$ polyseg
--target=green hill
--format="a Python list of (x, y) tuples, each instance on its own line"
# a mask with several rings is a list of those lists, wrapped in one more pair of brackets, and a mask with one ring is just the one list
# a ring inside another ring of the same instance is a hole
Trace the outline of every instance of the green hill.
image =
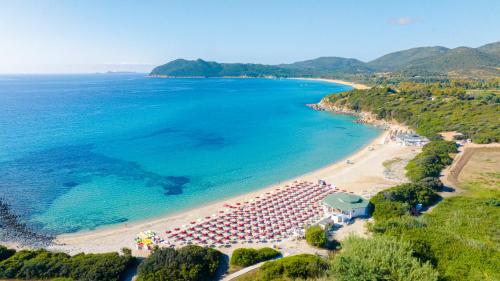
[(309, 60), (297, 62), (290, 64), (285, 64), (279, 65), (280, 67), (291, 70), (302, 75), (317, 76), (326, 76), (334, 74), (351, 74), (370, 73), (374, 71), (363, 62), (359, 60), (350, 58), (332, 57), (320, 57), (320, 58)]
[(173, 77), (222, 77), (233, 76), (237, 77), (242, 76), (256, 77), (273, 76), (289, 76), (289, 71), (276, 66), (257, 64), (227, 63), (221, 63), (205, 61), (201, 59), (191, 60), (178, 59), (157, 67), (153, 69), (150, 75), (157, 75)]
[(491, 43), (478, 47), (477, 49), (483, 52), (495, 55), (500, 57), (500, 41), (498, 42)]
[(431, 72), (453, 74), (468, 76), (479, 71), (489, 72), (493, 75), (498, 71), (496, 68), (500, 67), (500, 57), (487, 53), (481, 51), (477, 49), (465, 47), (460, 47), (451, 49), (443, 54), (425, 58), (415, 60), (409, 63), (404, 69), (422, 70)]
[(408, 66), (413, 61), (441, 55), (446, 53), (449, 49), (444, 47), (438, 46), (433, 47), (421, 47), (390, 53), (383, 56), (367, 63), (367, 65), (379, 71), (397, 71), (402, 69)]

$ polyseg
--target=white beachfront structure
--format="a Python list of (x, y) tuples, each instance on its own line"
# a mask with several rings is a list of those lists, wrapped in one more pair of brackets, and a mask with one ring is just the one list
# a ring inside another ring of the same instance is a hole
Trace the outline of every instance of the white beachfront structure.
[(363, 197), (343, 192), (338, 192), (329, 195), (323, 199), (322, 204), (325, 215), (325, 217), (330, 217), (334, 221), (338, 221), (343, 223), (345, 219), (349, 219), (357, 217), (364, 216), (368, 215), (368, 211), (369, 201)]
[(410, 133), (400, 133), (395, 136), (395, 138), (396, 142), (401, 145), (406, 146), (415, 146), (419, 147), (423, 146), (429, 142), (429, 141), (430, 140), (425, 137), (416, 134)]

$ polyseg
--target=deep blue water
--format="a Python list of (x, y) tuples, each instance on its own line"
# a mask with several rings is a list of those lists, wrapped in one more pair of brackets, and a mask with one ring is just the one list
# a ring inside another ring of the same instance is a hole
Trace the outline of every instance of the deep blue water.
[(325, 94), (349, 90), (348, 86), (310, 81), (257, 79), (172, 79), (150, 78), (139, 75), (104, 75), (0, 76), (0, 197), (4, 197), (31, 225), (41, 230), (57, 233), (92, 229), (99, 226), (157, 216), (243, 193), (317, 169), (352, 153), (378, 135), (379, 131), (366, 125), (353, 123), (351, 117), (313, 111), (303, 105), (319, 101)]

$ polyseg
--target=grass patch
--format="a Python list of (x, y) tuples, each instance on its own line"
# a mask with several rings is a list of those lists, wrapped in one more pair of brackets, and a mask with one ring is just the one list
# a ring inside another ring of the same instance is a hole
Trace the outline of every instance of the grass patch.
[(390, 169), (392, 166), (393, 165), (402, 161), (404, 159), (398, 158), (400, 157), (395, 157), (395, 158), (387, 160), (383, 162), (383, 166), (387, 169)]

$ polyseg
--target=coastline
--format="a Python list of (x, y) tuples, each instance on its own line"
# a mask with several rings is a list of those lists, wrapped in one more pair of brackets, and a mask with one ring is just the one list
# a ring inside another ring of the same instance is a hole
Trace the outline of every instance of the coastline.
[[(90, 230), (58, 235), (55, 241), (55, 245), (48, 247), (51, 249), (75, 254), (81, 252), (101, 252), (118, 251), (123, 247), (133, 247), (133, 240), (140, 231), (151, 230), (161, 234), (166, 228), (178, 227), (190, 221), (215, 213), (223, 208), (224, 203), (233, 204), (237, 202), (246, 201), (263, 193), (283, 186), (296, 180), (316, 181), (319, 179), (323, 179), (330, 183), (352, 192), (360, 194), (364, 192), (373, 192), (390, 186), (395, 183), (384, 179), (382, 162), (390, 159), (401, 153), (414, 153), (408, 148), (404, 148), (392, 143), (381, 144), (387, 139), (388, 131), (383, 131), (380, 135), (354, 153), (343, 159), (334, 162), (326, 166), (291, 179), (264, 187), (251, 192), (225, 199), (215, 200), (203, 206), (161, 216), (121, 224), (104, 226), (95, 230)], [(359, 88), (361, 84), (355, 84), (344, 81), (330, 79), (312, 78), (288, 78), (300, 80), (321, 81), (346, 85)], [(324, 108), (324, 110), (342, 114), (350, 113), (334, 111)], [(397, 124), (391, 124), (390, 128), (402, 128)], [(354, 164), (345, 164), (347, 159), (354, 161)], [(134, 251), (136, 255), (145, 255), (145, 253)]]
[[(339, 161), (334, 162), (327, 166), (286, 181), (268, 186), (248, 193), (213, 202), (203, 206), (160, 217), (105, 227), (96, 230), (58, 235), (55, 244), (48, 249), (63, 251), (73, 254), (81, 252), (101, 252), (118, 251), (123, 247), (133, 248), (133, 240), (140, 231), (151, 230), (161, 234), (168, 228), (179, 227), (189, 222), (224, 209), (223, 204), (233, 204), (251, 199), (264, 193), (283, 186), (296, 180), (316, 181), (322, 179), (341, 188), (359, 194), (366, 192), (374, 192), (392, 186), (394, 182), (384, 178), (384, 168), (382, 163), (401, 154), (417, 154), (414, 148), (400, 146), (393, 142), (386, 142), (389, 131), (385, 131), (365, 146), (353, 154)], [(147, 255), (147, 252), (134, 250), (134, 255), (142, 256)], [(351, 160), (354, 164), (345, 163), (347, 159)]]
[(347, 85), (352, 87), (355, 89), (363, 90), (366, 89), (370, 89), (370, 87), (366, 85), (342, 80), (335, 79), (321, 78), (305, 78), (297, 77), (295, 78), (288, 78), (286, 79), (296, 80), (315, 81), (319, 81), (333, 83)]
[[(297, 80), (312, 81), (316, 81), (332, 83), (340, 84), (350, 86), (356, 89), (365, 90), (363, 89), (368, 89), (372, 88), (363, 84), (351, 82), (343, 80), (324, 78), (320, 78), (298, 77), (292, 77), (288, 78), (282, 78), (284, 79)], [(148, 75), (148, 77), (152, 78), (175, 79), (180, 79), (205, 78), (203, 79), (210, 78), (217, 78), (240, 79), (281, 79), (276, 77), (260, 77), (238, 76), (230, 76), (212, 77), (196, 76), (192, 76), (174, 77), (162, 75)]]

